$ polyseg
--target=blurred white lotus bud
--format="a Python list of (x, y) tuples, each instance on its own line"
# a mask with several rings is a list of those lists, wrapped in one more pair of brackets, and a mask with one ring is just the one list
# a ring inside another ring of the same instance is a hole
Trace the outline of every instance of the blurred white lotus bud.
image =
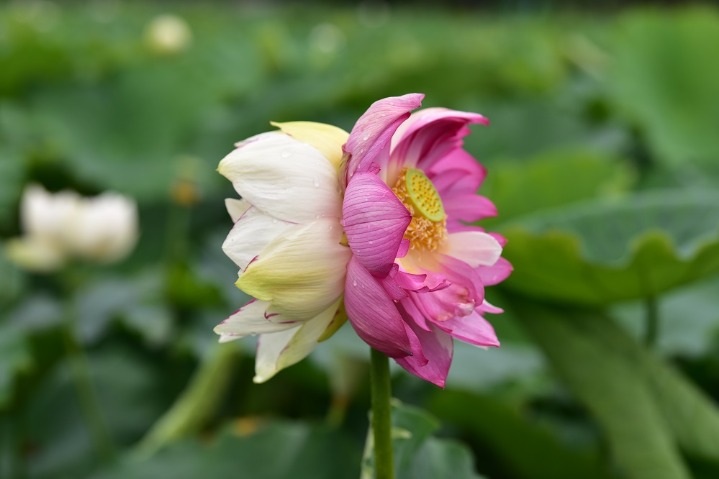
[(28, 236), (26, 237), (10, 239), (5, 245), (5, 251), (6, 255), (11, 261), (28, 270), (40, 272), (50, 272), (60, 268), (65, 262), (65, 255), (58, 247), (58, 245), (46, 241), (38, 237)]
[(70, 228), (65, 229), (65, 240), (68, 250), (80, 257), (101, 262), (114, 262), (127, 256), (134, 246), (138, 237), (137, 224), (137, 211), (136, 204), (128, 198), (116, 193), (107, 192), (95, 198), (81, 199), (80, 207), (70, 223)]
[(145, 33), (145, 37), (148, 45), (155, 53), (163, 55), (169, 55), (181, 52), (186, 49), (192, 39), (192, 34), (188, 24), (181, 18), (177, 16), (169, 14), (164, 14), (154, 18), (147, 27)]
[(59, 268), (70, 258), (75, 257), (100, 262), (112, 262), (125, 257), (135, 245), (138, 236), (137, 215), (137, 207), (133, 200), (115, 193), (106, 193), (93, 198), (83, 198), (73, 192), (65, 191), (53, 194), (36, 185), (31, 185), (25, 189), (21, 205), (21, 220), (25, 236), (11, 240), (7, 243), (7, 253), (9, 258), (25, 268), (37, 271), (49, 271)]

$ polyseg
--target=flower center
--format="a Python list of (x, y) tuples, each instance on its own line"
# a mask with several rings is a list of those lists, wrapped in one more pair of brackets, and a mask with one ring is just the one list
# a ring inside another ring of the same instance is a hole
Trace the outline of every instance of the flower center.
[(412, 219), (403, 237), (410, 241), (410, 249), (416, 249), (430, 251), (436, 250), (447, 236), (446, 223), (446, 216), (441, 198), (439, 194), (431, 181), (420, 169), (409, 168), (402, 171), (392, 190), (398, 198), (412, 215)]

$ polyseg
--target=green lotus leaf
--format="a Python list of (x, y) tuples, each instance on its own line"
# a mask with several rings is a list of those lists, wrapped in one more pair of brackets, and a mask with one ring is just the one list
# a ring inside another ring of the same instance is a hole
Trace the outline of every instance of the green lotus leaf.
[(719, 15), (716, 9), (696, 7), (669, 15), (654, 11), (637, 11), (623, 17), (617, 26), (615, 55), (606, 79), (611, 101), (620, 114), (638, 126), (652, 153), (662, 160), (676, 165), (691, 162), (713, 164), (719, 155), (719, 138), (716, 134), (719, 124), (719, 67), (714, 46), (719, 44)]
[(494, 202), (499, 213), (497, 217), (484, 220), (480, 224), (491, 230), (493, 225), (502, 223), (546, 209), (561, 207), (602, 196), (614, 197), (627, 192), (633, 182), (634, 174), (627, 164), (616, 157), (585, 149), (567, 149), (553, 150), (534, 156), (528, 161), (497, 162), (489, 168), (490, 172), (480, 191)]
[(636, 194), (619, 201), (599, 200), (527, 217), (501, 230), (509, 240), (505, 253), (514, 266), (514, 272), (505, 286), (521, 293), (548, 301), (562, 301), (580, 304), (602, 305), (610, 302), (649, 297), (679, 286), (719, 272), (719, 195), (710, 191), (674, 190)]

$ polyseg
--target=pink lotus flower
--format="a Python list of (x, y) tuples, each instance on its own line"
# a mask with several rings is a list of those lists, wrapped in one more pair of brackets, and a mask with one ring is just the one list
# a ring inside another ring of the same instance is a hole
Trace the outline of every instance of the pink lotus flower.
[(222, 248), (239, 267), (237, 287), (255, 298), (214, 328), (224, 342), (259, 334), (255, 382), (262, 382), (307, 356), (318, 343), (328, 338), (349, 318), (359, 336), (372, 347), (387, 354), (412, 374), (444, 387), (452, 357), (453, 337), (480, 346), (499, 346), (496, 335), (482, 314), (502, 312), (484, 300), (484, 287), (504, 280), (512, 269), (500, 256), (504, 239), (467, 224), (497, 213), (490, 201), (475, 194), (485, 175), (484, 169), (462, 149), (462, 138), (469, 133), (468, 124), (488, 122), (482, 115), (442, 109), (426, 109), (410, 117), (410, 111), (420, 106), (423, 95), (412, 94), (378, 101), (361, 117), (350, 134), (332, 126), (305, 122), (277, 124), (279, 131), (261, 134), (244, 141), (220, 162), (218, 170), (231, 181), (243, 200), (228, 200), (227, 207), (235, 224)]
[(425, 109), (411, 116), (409, 112), (420, 106), (423, 94), (409, 94), (401, 97), (387, 98), (374, 103), (355, 125), (343, 149), (345, 153), (342, 223), (352, 254), (347, 267), (344, 303), (350, 321), (359, 336), (372, 347), (385, 353), (412, 374), (443, 387), (451, 364), (454, 338), (479, 346), (498, 347), (499, 343), (492, 327), (482, 314), (502, 312), (484, 299), (484, 287), (504, 280), (511, 273), (511, 265), (500, 257), (505, 239), (468, 224), (497, 213), (491, 201), (475, 194), (487, 172), (462, 147), (462, 138), (469, 133), (468, 124), (489, 124), (482, 115), (437, 108)]

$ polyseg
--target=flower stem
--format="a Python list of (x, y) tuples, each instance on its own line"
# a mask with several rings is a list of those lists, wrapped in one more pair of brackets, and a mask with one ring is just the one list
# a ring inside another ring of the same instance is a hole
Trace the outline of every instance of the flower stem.
[(62, 332), (67, 356), (70, 363), (72, 377), (77, 393), (81, 409), (94, 444), (101, 460), (108, 462), (112, 460), (115, 454), (113, 442), (106, 426), (98, 400), (92, 382), (88, 362), (84, 352), (74, 335), (72, 317), (66, 317), (62, 325)]
[(372, 410), (371, 421), (374, 443), (374, 462), (376, 479), (394, 479), (394, 470), (392, 442), (391, 397), (391, 388), (388, 357), (383, 352), (371, 349), (371, 404)]
[(196, 432), (200, 430), (212, 417), (230, 384), (231, 379), (238, 362), (238, 351), (234, 344), (220, 344), (215, 346), (199, 367), (188, 385), (179, 398), (172, 406), (154, 425), (134, 450), (135, 457), (142, 459), (148, 457), (168, 443)]
[(659, 330), (659, 318), (657, 301), (655, 296), (650, 296), (645, 299), (645, 323), (646, 327), (645, 332), (645, 344), (650, 348), (654, 346), (658, 338)]

